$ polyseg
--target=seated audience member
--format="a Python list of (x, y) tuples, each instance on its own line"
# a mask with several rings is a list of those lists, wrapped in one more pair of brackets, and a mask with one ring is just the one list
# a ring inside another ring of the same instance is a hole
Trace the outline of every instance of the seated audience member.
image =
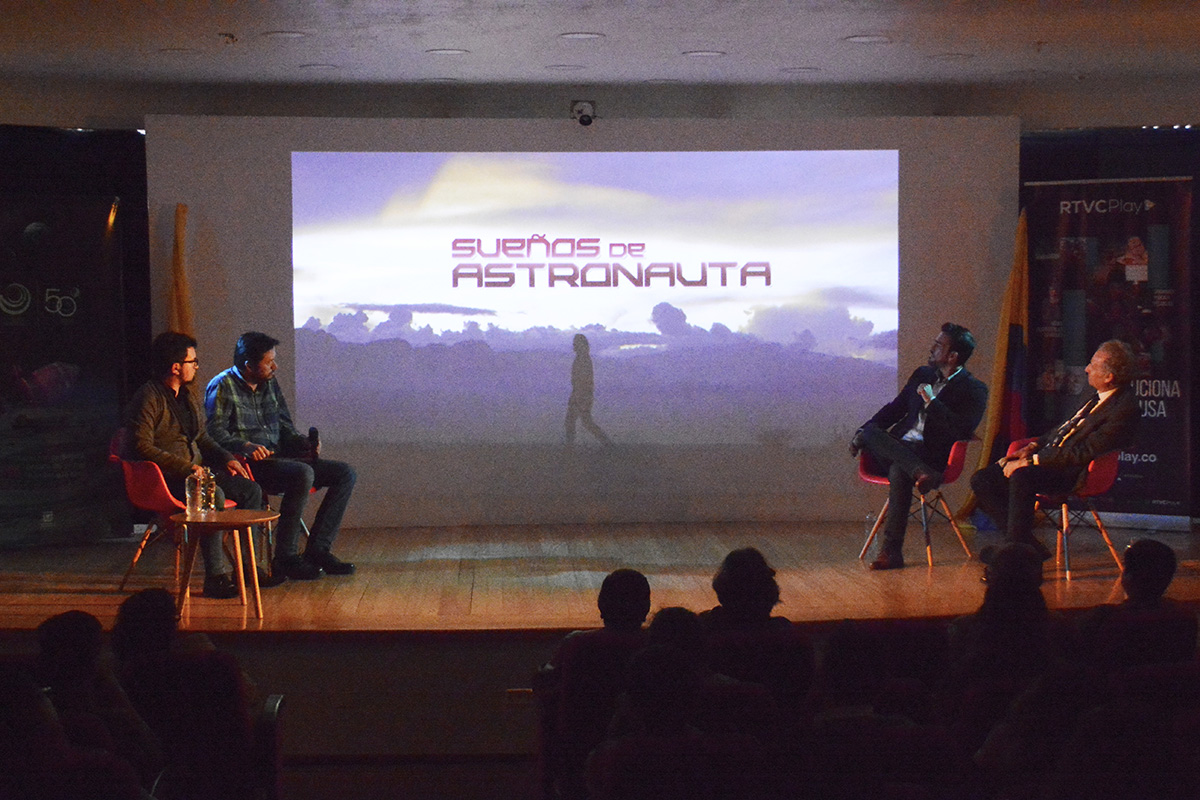
[(929, 693), (924, 680), (930, 666), (914, 650), (928, 646), (940, 667), (944, 653), (944, 626), (885, 625), (883, 621), (846, 620), (838, 624), (826, 640), (810, 701), (813, 714), (791, 757), (796, 765), (791, 771), (800, 787), (788, 796), (841, 798), (892, 797), (896, 787), (907, 787), (899, 796), (938, 797), (964, 773), (968, 758), (947, 727), (930, 722)]
[(1196, 658), (1197, 615), (1164, 595), (1176, 571), (1176, 557), (1170, 547), (1154, 539), (1138, 539), (1124, 551), (1121, 582), (1127, 598), (1122, 604), (1100, 606), (1080, 618), (1078, 630), (1082, 661), (1110, 669), (1156, 663), (1186, 661)]
[(130, 597), (122, 604), (113, 633), (113, 647), (121, 663), (121, 679), (130, 699), (161, 740), (168, 764), (163, 781), (170, 796), (181, 793), (191, 800), (238, 800), (252, 796), (259, 776), (255, 770), (258, 754), (254, 748), (252, 688), (233, 656), (215, 649), (207, 638), (177, 639), (174, 611), (169, 592), (149, 588)]
[(535, 693), (539, 700), (541, 746), (545, 788), (548, 793), (565, 798), (586, 798), (583, 769), (588, 754), (605, 736), (615, 710), (629, 658), (646, 643), (643, 625), (650, 608), (650, 586), (644, 575), (633, 569), (618, 569), (604, 578), (598, 597), (598, 607), (603, 623), (600, 629), (577, 631), (565, 637), (550, 660), (534, 677)]
[(1011, 699), (1060, 660), (1062, 644), (1068, 635), (1060, 618), (1050, 613), (1042, 593), (1042, 560), (1037, 550), (1025, 543), (1011, 543), (993, 551), (986, 550), (981, 556), (985, 562), (987, 586), (981, 606), (977, 611), (954, 620), (948, 629), (949, 665), (947, 678), (941, 689), (946, 708), (942, 711), (967, 728), (963, 732), (971, 747), (978, 747), (986, 733), (999, 720)]
[(790, 621), (784, 617), (772, 615), (772, 611), (780, 602), (780, 589), (775, 577), (776, 573), (757, 549), (749, 547), (732, 551), (726, 556), (712, 581), (719, 605), (699, 615), (707, 631), (779, 629), (790, 627)]
[(991, 730), (972, 759), (979, 768), (980, 787), (988, 789), (985, 796), (1035, 797), (1052, 775), (1067, 744), (1081, 718), (1090, 709), (1105, 701), (1106, 695), (1103, 676), (1091, 667), (1062, 665), (1054, 667), (1036, 679), (1012, 701), (1003, 717)]
[(692, 800), (696, 798), (765, 797), (758, 762), (760, 746), (752, 737), (729, 734), (708, 734), (690, 725), (699, 696), (699, 682), (689, 656), (670, 644), (653, 644), (641, 650), (630, 659), (625, 682), (623, 710), (630, 729), (625, 734), (602, 742), (592, 753), (587, 764), (588, 797), (598, 800)]
[[(218, 502), (222, 504), (226, 496), (241, 508), (262, 509), (263, 497), (259, 485), (250, 480), (243, 465), (208, 435), (200, 400), (192, 387), (198, 370), (196, 339), (182, 333), (166, 332), (156, 337), (151, 348), (151, 365), (155, 376), (137, 390), (126, 411), (127, 458), (151, 461), (160, 467), (168, 488), (177, 499), (185, 498), (185, 482), (189, 474), (201, 473), (204, 467), (211, 467), (219, 492)], [(200, 547), (205, 567), (204, 596), (225, 599), (240, 596), (225, 555), (221, 534), (203, 536)]]
[(141, 789), (136, 770), (125, 761), (103, 749), (77, 746), (71, 743), (51, 701), (26, 672), (10, 665), (0, 663), (0, 797), (36, 800), (140, 800), (151, 797)]
[(37, 660), (38, 673), (72, 744), (82, 747), (96, 747), (109, 750), (138, 770), (144, 787), (150, 787), (164, 765), (161, 750), (156, 737), (130, 701), (104, 657), (101, 624), (93, 615), (82, 611), (68, 611), (49, 618), (37, 628), (39, 650)]
[(123, 667), (144, 658), (158, 658), (169, 653), (191, 653), (212, 651), (217, 648), (205, 633), (184, 633), (179, 632), (174, 599), (166, 589), (155, 587), (138, 591), (125, 599), (119, 607), (111, 635), (111, 646), (119, 666)]
[(810, 640), (785, 617), (772, 615), (772, 611), (780, 601), (780, 589), (773, 569), (757, 549), (743, 547), (728, 554), (711, 582), (720, 605), (699, 615), (708, 639), (710, 663), (714, 670), (737, 679), (763, 685), (771, 691), (784, 717), (795, 717), (811, 684), (814, 671), (814, 656)]
[(696, 677), (698, 696), (690, 723), (699, 730), (714, 734), (750, 734), (765, 747), (774, 744), (779, 734), (780, 718), (774, 699), (766, 687), (731, 677), (715, 671), (710, 664), (707, 641), (697, 613), (681, 607), (667, 607), (656, 612), (647, 628), (648, 645), (671, 645), (685, 655)]
[[(296, 580), (312, 580), (328, 575), (349, 575), (355, 571), (355, 566), (336, 557), (331, 551), (356, 482), (355, 470), (344, 462), (320, 458), (320, 441), (312, 441), (297, 430), (275, 376), (277, 339), (254, 331), (242, 334), (235, 347), (233, 366), (214, 377), (207, 386), (205, 400), (208, 417), (208, 432), (221, 447), (251, 460), (254, 476), (268, 494), (282, 495), (277, 531), (278, 543), (272, 573)], [(302, 515), (312, 488), (328, 487), (317, 512), (304, 554), (299, 551)]]

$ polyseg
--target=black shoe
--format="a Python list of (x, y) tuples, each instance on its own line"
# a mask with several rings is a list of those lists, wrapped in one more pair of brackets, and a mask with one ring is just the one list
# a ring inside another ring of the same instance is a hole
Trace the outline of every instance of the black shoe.
[[(274, 570), (269, 574), (261, 568), (257, 568), (257, 572), (258, 584), (260, 588), (271, 588), (286, 582), (287, 576), (278, 570)], [(252, 573), (248, 567), (245, 571), (245, 579), (248, 586), (252, 580)]]
[(230, 575), (211, 575), (205, 577), (202, 596), (213, 599), (230, 599), (240, 596), (239, 588)]
[(319, 566), (299, 556), (291, 556), (287, 557), (277, 557), (273, 565), (273, 574), (290, 580), (314, 580), (323, 577), (325, 573)]
[(310, 550), (304, 554), (304, 559), (311, 564), (323, 569), (326, 574), (333, 575), (349, 575), (354, 573), (356, 568), (354, 564), (342, 561), (327, 550)]
[(903, 557), (899, 554), (883, 551), (879, 555), (874, 561), (870, 563), (869, 568), (874, 571), (897, 569), (903, 568), (904, 564)]

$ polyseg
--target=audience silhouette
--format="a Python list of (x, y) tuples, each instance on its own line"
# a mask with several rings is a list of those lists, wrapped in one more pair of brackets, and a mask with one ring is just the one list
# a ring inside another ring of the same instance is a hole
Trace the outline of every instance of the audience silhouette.
[(757, 549), (749, 547), (732, 551), (724, 559), (712, 582), (719, 605), (699, 615), (707, 635), (710, 663), (716, 671), (731, 677), (765, 686), (771, 693), (785, 719), (794, 720), (811, 685), (814, 671), (814, 657), (811, 640), (785, 617), (772, 615), (773, 608), (780, 603), (780, 588), (775, 578), (776, 572)]
[(263, 755), (258, 751), (254, 728), (253, 689), (233, 656), (217, 650), (206, 637), (179, 637), (171, 594), (161, 589), (147, 589), (128, 597), (121, 606), (113, 631), (114, 651), (119, 659), (121, 680), (131, 700), (162, 743), (168, 764), (156, 796), (186, 800), (239, 800), (253, 797), (275, 775), (262, 775)]
[[(1125, 553), (1127, 602), (1079, 615), (1076, 628), (1048, 608), (1042, 592), (1042, 560), (1034, 548), (1017, 542), (987, 552), (984, 595), (978, 611), (947, 623), (937, 620), (846, 621), (828, 632), (817, 660), (811, 643), (786, 618), (772, 614), (781, 597), (774, 570), (755, 548), (736, 549), (725, 558), (712, 582), (720, 605), (698, 615), (683, 607), (662, 608), (642, 633), (649, 596), (647, 583), (625, 625), (624, 648), (603, 670), (581, 672), (580, 680), (604, 695), (605, 704), (593, 706), (587, 745), (562, 712), (543, 733), (543, 753), (551, 778), (543, 786), (545, 798), (588, 797), (603, 800), (690, 798), (899, 798), (989, 800), (1142, 797), (1172, 799), (1194, 796), (1200, 774), (1200, 663), (1196, 661), (1195, 614), (1162, 597), (1174, 570), (1174, 554), (1162, 544), (1143, 539)], [(541, 680), (573, 659), (577, 642), (612, 640), (614, 616), (606, 611), (605, 628), (568, 635)], [(565, 780), (555, 744), (573, 742), (572, 769), (587, 768)], [(1115, 627), (1114, 619), (1147, 619), (1145, 615), (1174, 620), (1177, 626)], [(793, 642), (791, 656), (779, 656), (785, 641)]]
[[(1138, 539), (1123, 554), (1125, 602), (1081, 611), (1072, 626), (1048, 609), (1042, 590), (1042, 558), (1030, 545), (1015, 542), (984, 553), (986, 588), (978, 611), (954, 620), (845, 621), (823, 634), (819, 660), (807, 634), (774, 611), (782, 597), (776, 573), (759, 550), (745, 547), (728, 553), (712, 581), (719, 605), (700, 614), (683, 607), (661, 608), (645, 626), (651, 607), (650, 582), (639, 570), (619, 569), (604, 577), (596, 600), (602, 626), (568, 634), (533, 679), (540, 718), (541, 789), (544, 800), (667, 800), (900, 798), (986, 800), (1182, 800), (1200, 793), (1200, 671), (1196, 613), (1165, 596), (1178, 564), (1172, 548), (1154, 539)], [(38, 656), (24, 669), (10, 659), (0, 662), (0, 798), (230, 800), (278, 797), (277, 768), (265, 783), (254, 727), (254, 688), (235, 660), (202, 635), (181, 635), (171, 593), (150, 588), (128, 597), (119, 610), (107, 652), (101, 622), (85, 611), (70, 611), (50, 617), (37, 627)]]
[(597, 602), (603, 625), (600, 629), (573, 632), (564, 639), (548, 663), (535, 674), (534, 683), (541, 716), (540, 732), (544, 791), (548, 796), (563, 798), (586, 798), (584, 768), (589, 753), (604, 740), (615, 710), (630, 657), (645, 644), (643, 625), (650, 609), (650, 587), (645, 575), (633, 569), (619, 569), (606, 576), (602, 583)]
[(45, 689), (38, 686), (28, 672), (13, 664), (0, 664), (0, 797), (36, 800), (139, 800), (150, 796), (141, 787), (137, 772), (129, 763), (102, 747), (76, 745), (70, 739)]
[(77, 746), (104, 749), (123, 759), (136, 769), (145, 788), (151, 788), (165, 764), (158, 739), (130, 701), (115, 674), (108, 654), (104, 651), (102, 625), (96, 617), (84, 611), (74, 610), (53, 616), (41, 623), (37, 630), (39, 650), (36, 663), (37, 675), (44, 686), (71, 743)]
[(1197, 645), (1197, 616), (1164, 595), (1175, 573), (1176, 557), (1170, 547), (1154, 539), (1137, 539), (1124, 551), (1121, 583), (1127, 598), (1122, 604), (1101, 606), (1084, 615), (1077, 626), (1082, 660), (1112, 669), (1143, 664), (1185, 661), (1195, 658)]

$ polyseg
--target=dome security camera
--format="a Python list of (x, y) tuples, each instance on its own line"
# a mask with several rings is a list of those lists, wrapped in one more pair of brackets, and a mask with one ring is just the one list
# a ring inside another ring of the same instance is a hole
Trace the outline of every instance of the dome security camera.
[(595, 111), (595, 105), (594, 101), (577, 101), (571, 102), (571, 118), (578, 121), (581, 126), (587, 126), (591, 125), (596, 116)]

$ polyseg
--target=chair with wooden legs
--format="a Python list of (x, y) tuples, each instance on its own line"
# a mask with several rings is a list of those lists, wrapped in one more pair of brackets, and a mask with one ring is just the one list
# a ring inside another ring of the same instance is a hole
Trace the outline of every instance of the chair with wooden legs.
[[(970, 549), (945, 499), (941, 490), (956, 481), (960, 476), (964, 467), (969, 440), (961, 440), (953, 443), (940, 487), (924, 495), (914, 488), (915, 507), (910, 507), (909, 516), (914, 517), (919, 514), (924, 536), (927, 564), (933, 566), (931, 539), (929, 527), (931, 515), (936, 515), (948, 520), (969, 560), (972, 556)], [(890, 482), (887, 475), (865, 450), (859, 457), (859, 478), (868, 483), (887, 486)], [(860, 553), (859, 559), (864, 559), (886, 517), (889, 501), (885, 500)]]
[[(1083, 487), (1064, 495), (1038, 495), (1035, 511), (1040, 511), (1056, 527), (1056, 561), (1062, 563), (1066, 580), (1071, 580), (1071, 573), (1069, 541), (1072, 530), (1080, 522), (1086, 520), (1086, 513), (1089, 512), (1119, 571), (1124, 571), (1121, 559), (1111, 538), (1091, 499), (1104, 494), (1112, 488), (1118, 475), (1121, 451), (1115, 450), (1098, 456), (1089, 463)], [(1007, 450), (1010, 455), (1033, 439), (1024, 439), (1013, 442)], [(1082, 501), (1086, 509), (1073, 511), (1068, 507), (1071, 500)]]
[[(175, 582), (178, 586), (180, 575), (182, 543), (178, 526), (171, 522), (170, 516), (186, 509), (185, 504), (173, 496), (167, 486), (160, 467), (152, 461), (128, 460), (122, 458), (126, 433), (124, 429), (119, 429), (110, 440), (108, 461), (121, 467), (128, 499), (134, 507), (153, 513), (153, 517), (119, 585), (119, 590), (123, 591), (147, 545), (163, 536), (170, 536), (175, 544)], [(233, 508), (237, 504), (230, 500), (225, 500), (225, 508)]]

